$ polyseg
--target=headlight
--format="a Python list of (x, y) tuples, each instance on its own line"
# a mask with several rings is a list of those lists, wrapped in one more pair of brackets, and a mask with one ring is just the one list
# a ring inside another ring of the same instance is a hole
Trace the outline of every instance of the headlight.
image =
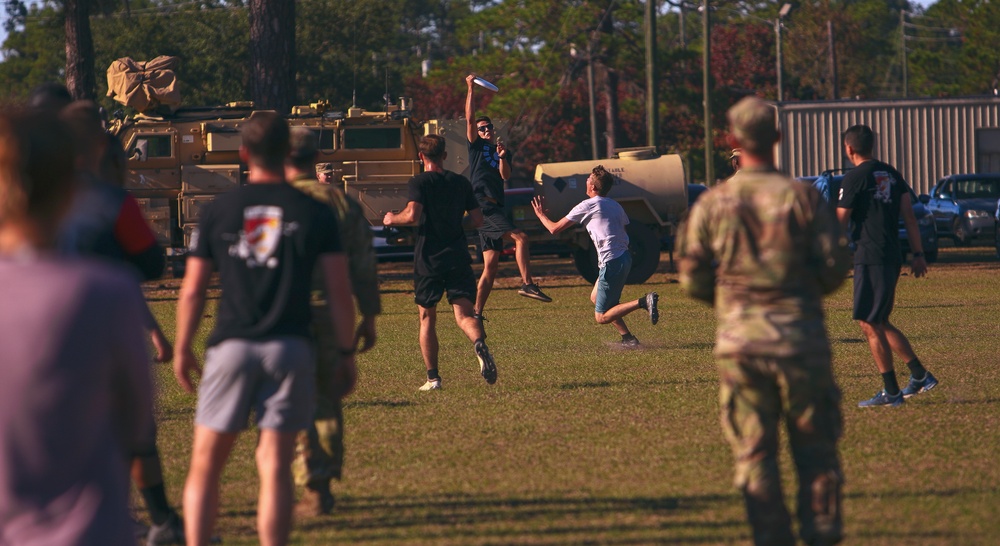
[(988, 212), (977, 210), (968, 210), (965, 214), (968, 219), (972, 219), (987, 218), (991, 216)]
[(929, 226), (934, 224), (934, 218), (932, 214), (926, 214), (918, 219), (918, 224), (922, 226)]

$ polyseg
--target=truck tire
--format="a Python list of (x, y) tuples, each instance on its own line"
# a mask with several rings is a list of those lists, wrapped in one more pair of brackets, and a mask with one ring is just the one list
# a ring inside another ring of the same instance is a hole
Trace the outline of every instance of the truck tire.
[(583, 278), (590, 284), (594, 284), (597, 280), (599, 272), (596, 248), (592, 244), (584, 248), (575, 247), (572, 253), (575, 267)]
[(626, 282), (630, 284), (642, 284), (654, 274), (659, 264), (661, 243), (655, 232), (647, 226), (643, 224), (632, 222), (625, 227), (629, 237), (629, 250), (632, 255), (632, 266)]
[[(629, 251), (633, 258), (632, 266), (626, 284), (642, 284), (651, 277), (658, 267), (660, 256), (660, 241), (654, 232), (648, 227), (639, 223), (630, 223), (625, 227), (629, 237)], [(573, 252), (574, 263), (581, 276), (590, 283), (595, 283), (599, 274), (599, 270), (596, 249), (592, 244), (585, 248), (576, 248)]]

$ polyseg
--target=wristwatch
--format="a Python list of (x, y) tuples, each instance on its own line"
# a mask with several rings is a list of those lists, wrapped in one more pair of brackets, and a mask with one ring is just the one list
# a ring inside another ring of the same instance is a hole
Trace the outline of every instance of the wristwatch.
[(924, 257), (924, 253), (922, 252), (914, 252), (912, 255), (913, 258), (920, 258)]

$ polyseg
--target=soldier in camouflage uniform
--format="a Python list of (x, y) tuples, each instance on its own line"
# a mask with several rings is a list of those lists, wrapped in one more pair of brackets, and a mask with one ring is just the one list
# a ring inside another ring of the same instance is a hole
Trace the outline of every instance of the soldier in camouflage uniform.
[[(335, 339), (330, 335), (332, 327), (319, 284), (314, 284), (313, 319), (317, 349), (317, 410), (313, 427), (299, 435), (293, 470), (296, 483), (305, 487), (305, 493), (296, 508), (297, 514), (314, 516), (329, 513), (334, 506), (334, 498), (330, 490), (331, 479), (340, 480), (344, 453), (342, 399), (353, 387), (354, 377), (339, 377), (341, 356)], [(318, 182), (314, 165), (318, 150), (315, 134), (306, 127), (291, 128), (291, 152), (286, 168), (286, 177), (295, 188), (331, 206), (337, 213), (344, 247), (348, 257), (352, 290), (358, 303), (362, 318), (355, 337), (355, 347), (360, 340), (364, 340), (360, 353), (374, 346), (376, 339), (375, 318), (381, 311), (376, 259), (369, 226), (358, 203), (349, 197), (337, 186)]]
[(834, 544), (842, 539), (841, 498), (842, 475), (836, 445), (842, 429), (840, 394), (832, 373), (830, 348), (824, 325), (822, 298), (842, 285), (848, 266), (848, 249), (832, 211), (812, 185), (798, 183), (777, 172), (773, 165), (773, 147), (779, 138), (773, 108), (754, 96), (740, 101), (728, 113), (731, 147), (742, 147), (741, 170), (725, 183), (704, 193), (693, 207), (679, 242), (681, 285), (693, 297), (715, 305), (718, 321), (715, 354), (721, 377), (720, 400), (722, 426), (736, 458), (735, 484), (743, 493), (755, 545), (795, 545), (790, 518), (782, 495), (778, 459), (779, 420), (783, 416), (799, 479), (797, 510), (801, 538), (808, 544)]

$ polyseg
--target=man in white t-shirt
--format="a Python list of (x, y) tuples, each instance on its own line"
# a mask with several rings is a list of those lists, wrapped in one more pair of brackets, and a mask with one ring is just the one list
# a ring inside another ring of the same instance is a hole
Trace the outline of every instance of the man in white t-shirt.
[(614, 177), (598, 164), (587, 179), (586, 193), (589, 198), (578, 204), (563, 218), (557, 222), (550, 220), (544, 211), (543, 197), (537, 195), (532, 202), (535, 213), (544, 226), (554, 235), (576, 224), (582, 224), (590, 235), (598, 254), (599, 276), (591, 294), (591, 300), (595, 305), (595, 320), (600, 324), (613, 324), (622, 337), (622, 345), (626, 347), (639, 347), (639, 342), (631, 333), (623, 320), (624, 316), (638, 309), (645, 309), (654, 325), (658, 322), (657, 293), (651, 292), (634, 301), (618, 303), (633, 261), (628, 250), (629, 240), (625, 226), (630, 222), (623, 208), (615, 201), (606, 197), (613, 185)]

